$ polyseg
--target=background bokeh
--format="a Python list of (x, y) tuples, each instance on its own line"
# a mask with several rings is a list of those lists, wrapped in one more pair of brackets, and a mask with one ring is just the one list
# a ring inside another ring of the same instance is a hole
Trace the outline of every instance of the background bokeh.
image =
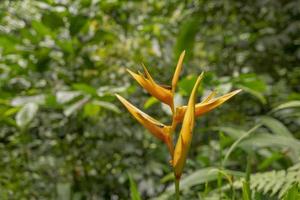
[[(136, 71), (141, 69), (141, 63), (145, 64), (154, 78), (164, 84), (170, 83), (179, 55), (182, 51), (186, 50), (183, 70), (177, 90), (177, 100), (182, 103), (186, 102), (197, 75), (205, 70), (205, 77), (198, 94), (198, 101), (214, 89), (221, 95), (239, 87), (244, 91), (220, 107), (198, 119), (191, 148), (183, 177), (183, 199), (201, 199), (221, 195), (226, 199), (233, 192), (228, 189), (221, 193), (217, 188), (226, 187), (226, 179), (205, 176), (203, 170), (209, 167), (220, 167), (245, 174), (248, 162), (253, 176), (273, 171), (286, 173), (289, 167), (298, 166), (299, 174), (300, 139), (300, 0), (285, 1), (259, 0), (252, 1), (232, 0), (185, 0), (162, 1), (156, 0), (142, 1), (102, 0), (1, 0), (0, 5), (0, 199), (68, 199), (72, 200), (91, 199), (130, 199), (129, 176), (134, 181), (143, 200), (156, 197), (172, 199), (172, 194), (163, 197), (173, 185), (167, 148), (154, 138), (126, 112), (125, 108), (114, 98), (114, 93), (119, 93), (147, 113), (165, 123), (171, 122), (168, 110), (139, 87), (126, 71), (126, 67)], [(250, 137), (233, 150), (224, 167), (221, 162), (234, 141), (256, 125), (260, 125)], [(262, 199), (277, 199), (279, 189), (271, 195), (275, 183), (268, 189), (251, 185), (253, 194)], [(241, 191), (237, 183), (234, 190), (236, 199), (241, 199)], [(286, 183), (293, 184), (300, 180), (296, 177), (294, 182), (283, 178), (281, 188)], [(239, 174), (233, 172), (234, 180), (239, 180)]]

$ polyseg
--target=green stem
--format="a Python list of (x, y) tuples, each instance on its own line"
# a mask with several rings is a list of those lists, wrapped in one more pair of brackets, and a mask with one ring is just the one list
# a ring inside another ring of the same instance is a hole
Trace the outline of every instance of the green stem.
[(175, 190), (176, 200), (180, 200), (180, 179), (175, 178)]

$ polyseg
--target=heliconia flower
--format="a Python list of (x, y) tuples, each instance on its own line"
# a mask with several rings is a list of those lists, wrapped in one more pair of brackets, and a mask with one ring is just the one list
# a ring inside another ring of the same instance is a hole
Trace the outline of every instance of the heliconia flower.
[(201, 73), (201, 74), (197, 79), (190, 96), (187, 107), (186, 112), (185, 111), (182, 127), (175, 148), (173, 156), (173, 165), (175, 176), (176, 179), (179, 180), (181, 176), (186, 160), (192, 139), (192, 135), (194, 127), (195, 121), (195, 102), (197, 90), (202, 79), (204, 73)]
[(174, 99), (175, 90), (179, 77), (182, 67), (183, 60), (185, 53), (185, 51), (183, 51), (180, 56), (172, 79), (172, 83), (171, 86), (165, 85), (161, 85), (157, 84), (151, 76), (146, 67), (143, 64), (144, 74), (140, 73), (135, 73), (128, 69), (127, 70), (138, 83), (154, 97), (161, 101), (162, 102), (170, 106), (170, 107), (173, 113), (174, 109), (174, 103), (173, 99)]
[[(216, 98), (212, 98), (215, 96), (215, 92), (213, 92), (204, 100), (201, 103), (197, 103), (195, 106), (195, 116), (197, 117), (202, 115), (212, 110), (221, 105), (232, 97), (239, 93), (242, 90), (240, 89), (233, 91), (222, 96)], [(186, 111), (187, 110), (187, 106), (176, 107), (176, 113), (175, 118), (174, 118), (176, 122), (182, 122), (183, 119)]]
[(126, 99), (117, 94), (116, 95), (116, 96), (120, 101), (127, 109), (139, 123), (143, 125), (145, 128), (149, 130), (149, 132), (157, 138), (164, 142), (168, 146), (168, 150), (172, 156), (174, 150), (173, 143), (170, 133), (170, 127), (163, 124), (140, 110), (127, 101)]

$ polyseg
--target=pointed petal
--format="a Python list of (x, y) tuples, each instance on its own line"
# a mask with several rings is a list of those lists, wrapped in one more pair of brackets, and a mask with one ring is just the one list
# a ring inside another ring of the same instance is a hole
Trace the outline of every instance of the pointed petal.
[(174, 148), (173, 146), (173, 142), (171, 138), (170, 131), (170, 127), (163, 124), (153, 118), (140, 110), (127, 101), (126, 99), (117, 94), (116, 95), (116, 96), (120, 101), (127, 109), (139, 123), (143, 125), (146, 129), (148, 129), (150, 133), (162, 141), (167, 145), (169, 152), (173, 155)]
[(142, 65), (147, 79), (149, 79), (153, 84), (154, 82), (154, 81), (147, 69), (143, 63)]
[(183, 60), (185, 55), (185, 51), (183, 51), (180, 56), (176, 67), (175, 72), (173, 76), (172, 83), (172, 92), (174, 95), (176, 87), (180, 74), (180, 73), (182, 69)]
[(150, 75), (146, 68), (143, 65), (145, 72), (145, 76), (143, 75), (137, 74), (128, 69), (127, 70), (136, 81), (146, 90), (153, 96), (162, 102), (168, 105), (172, 108), (173, 108), (173, 96), (170, 89), (166, 89), (166, 88), (159, 85), (155, 83), (155, 82)]
[[(222, 96), (217, 98), (213, 99), (207, 101), (205, 100), (202, 102), (195, 105), (195, 116), (197, 117), (202, 115), (216, 108), (221, 105), (228, 100), (240, 92), (242, 91), (239, 89), (234, 91), (233, 91)], [(187, 106), (182, 106), (177, 108), (176, 113), (175, 119), (177, 122), (181, 122), (183, 120), (185, 112), (186, 112), (187, 108)]]
[(198, 78), (194, 86), (191, 94), (189, 100), (186, 113), (185, 113), (182, 126), (179, 137), (176, 144), (174, 152), (173, 163), (174, 170), (176, 178), (176, 179), (180, 179), (184, 165), (185, 165), (186, 159), (190, 146), (192, 139), (192, 133), (194, 128), (195, 118), (195, 103), (196, 93), (199, 86), (200, 82), (203, 77), (203, 72)]
[(151, 117), (134, 106), (130, 103), (124, 98), (116, 94), (116, 96), (121, 102), (128, 110), (134, 117), (140, 123), (146, 128), (156, 137), (162, 140), (164, 140), (166, 135), (164, 131), (163, 130), (165, 126), (165, 125), (156, 120)]

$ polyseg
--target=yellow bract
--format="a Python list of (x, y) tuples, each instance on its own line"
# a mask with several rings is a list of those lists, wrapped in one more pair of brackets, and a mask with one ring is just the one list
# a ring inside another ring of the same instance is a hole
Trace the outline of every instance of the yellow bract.
[(170, 106), (170, 107), (173, 113), (174, 111), (174, 102), (173, 100), (176, 87), (182, 67), (183, 60), (184, 58), (185, 52), (184, 50), (181, 54), (176, 67), (175, 72), (172, 79), (172, 83), (171, 86), (165, 85), (160, 85), (156, 83), (153, 79), (145, 66), (143, 64), (144, 73), (145, 74), (143, 74), (139, 72), (139, 74), (135, 73), (128, 69), (127, 70), (138, 83), (154, 97), (161, 101), (162, 102)]
[(182, 69), (183, 60), (185, 55), (185, 51), (183, 51), (180, 56), (175, 70), (172, 81), (172, 91), (173, 95), (174, 95), (176, 88), (177, 83), (179, 79), (180, 73)]
[[(186, 160), (192, 139), (192, 135), (196, 117), (200, 116), (214, 109), (222, 104), (241, 91), (242, 90), (236, 90), (219, 97), (215, 98), (216, 92), (214, 91), (209, 94), (202, 102), (196, 104), (196, 94), (201, 80), (202, 80), (204, 73), (202, 73), (197, 79), (190, 96), (189, 101), (187, 106), (174, 107), (174, 98), (176, 86), (182, 69), (183, 61), (185, 55), (185, 51), (183, 51), (180, 56), (173, 76), (171, 86), (163, 86), (156, 83), (144, 65), (143, 64), (144, 73), (135, 73), (129, 70), (127, 70), (138, 83), (154, 97), (166, 104), (170, 106), (173, 115), (172, 118), (173, 120), (171, 125), (165, 125), (138, 109), (121, 96), (117, 95), (116, 96), (134, 117), (139, 122), (157, 138), (164, 142), (167, 146), (172, 160), (169, 162), (172, 164), (177, 181), (180, 179)], [(182, 122), (182, 126), (175, 148), (173, 142), (173, 131), (176, 130), (176, 125)]]
[(171, 91), (170, 88), (167, 88), (157, 84), (152, 78), (146, 68), (143, 66), (144, 67), (145, 75), (141, 74), (137, 74), (129, 70), (130, 69), (127, 70), (138, 83), (153, 96), (162, 102), (170, 106), (172, 109), (172, 111), (174, 107), (173, 104), (173, 96)]
[(166, 143), (171, 154), (172, 152), (173, 154), (173, 145), (171, 142), (170, 136), (169, 131), (170, 133), (170, 127), (163, 124), (153, 118), (140, 110), (127, 101), (126, 99), (116, 94), (117, 97), (121, 102), (127, 109), (135, 118), (135, 119), (147, 129), (157, 138)]
[(199, 84), (203, 77), (203, 72), (198, 78), (194, 86), (191, 94), (189, 100), (186, 111), (184, 117), (182, 127), (175, 148), (173, 159), (173, 163), (174, 171), (176, 179), (180, 179), (181, 174), (185, 163), (188, 151), (189, 150), (192, 139), (192, 135), (195, 121), (195, 102), (196, 94)]
[[(195, 116), (197, 117), (202, 115), (210, 111), (219, 106), (241, 91), (240, 89), (226, 94), (220, 97), (212, 99), (215, 94), (213, 91), (203, 102), (195, 104)], [(184, 115), (187, 109), (187, 106), (181, 106), (176, 108), (176, 112), (175, 117), (176, 122), (182, 122)]]

